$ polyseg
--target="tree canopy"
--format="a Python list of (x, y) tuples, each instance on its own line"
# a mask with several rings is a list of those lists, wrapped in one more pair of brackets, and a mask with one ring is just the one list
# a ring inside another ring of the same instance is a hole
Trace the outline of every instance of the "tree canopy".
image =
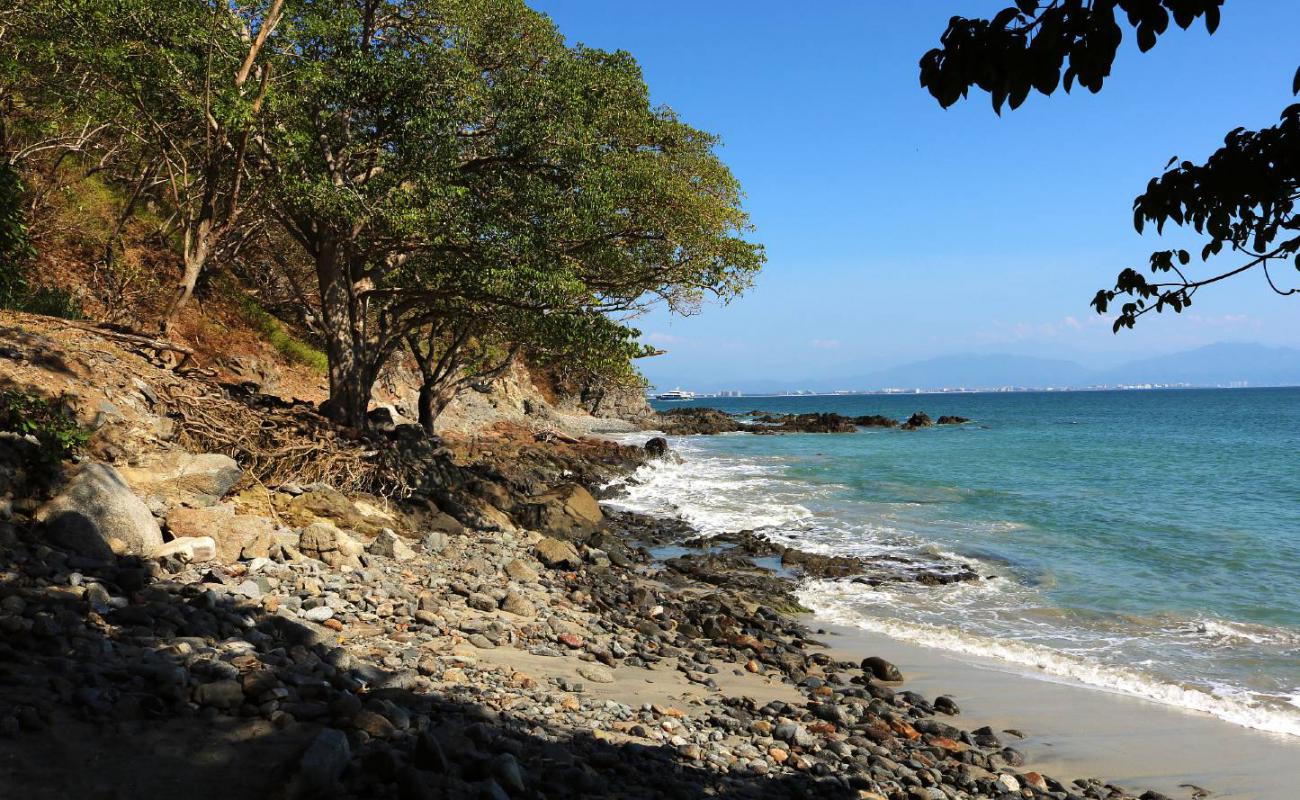
[[(301, 282), (300, 264), (316, 285), (297, 293), (329, 359), (330, 417), (355, 427), (364, 426), (371, 388), (382, 367), (405, 349), (419, 364), (456, 363), (466, 379), (499, 352), (566, 353), (591, 364), (625, 363), (634, 354), (626, 318), (654, 302), (691, 314), (707, 296), (727, 300), (747, 288), (763, 261), (762, 247), (746, 239), (750, 228), (738, 182), (715, 153), (718, 140), (652, 103), (639, 67), (630, 55), (568, 44), (548, 17), (514, 0), (34, 0), (3, 20), (0, 48), (32, 67), (15, 72), (4, 95), (27, 106), (2, 118), (12, 126), (68, 128), (69, 119), (91, 124), (110, 179), (163, 210), (163, 235), (179, 254), (176, 291), (162, 318), (173, 318), (210, 262), (239, 263), (245, 272), (290, 267)], [(426, 375), (430, 392), (464, 384), (432, 369)], [(68, 148), (58, 136), (44, 132), (26, 138)], [(292, 256), (279, 251), (286, 241), (298, 249)], [(261, 242), (253, 258), (239, 254)]]
[[(1247, 272), (1262, 272), (1273, 291), (1288, 296), (1300, 290), (1276, 279), (1275, 267), (1300, 268), (1300, 221), (1294, 213), (1300, 194), (1300, 103), (1282, 110), (1278, 124), (1256, 131), (1238, 127), (1226, 135), (1223, 146), (1200, 164), (1174, 157), (1134, 202), (1134, 225), (1140, 234), (1150, 224), (1163, 233), (1166, 223), (1191, 227), (1206, 240), (1198, 256), (1203, 263), (1226, 251), (1241, 259), (1230, 268), (1200, 276), (1189, 269), (1194, 255), (1183, 249), (1155, 251), (1148, 259), (1147, 276), (1137, 268), (1122, 269), (1113, 287), (1099, 290), (1091, 302), (1097, 313), (1108, 313), (1121, 298), (1113, 329), (1132, 328), (1139, 317), (1151, 311), (1183, 311), (1201, 288)], [(1020, 0), (989, 19), (952, 18), (937, 47), (920, 59), (920, 83), (945, 109), (967, 96), (973, 86), (988, 92), (995, 112), (1019, 107), (1033, 90), (1049, 96), (1059, 87), (1068, 92), (1076, 85), (1097, 93), (1109, 75), (1126, 26), (1134, 31), (1140, 51), (1149, 51), (1173, 24), (1185, 30), (1200, 19), (1212, 35), (1219, 25), (1222, 0)], [(1291, 93), (1300, 93), (1300, 69), (1291, 81)]]

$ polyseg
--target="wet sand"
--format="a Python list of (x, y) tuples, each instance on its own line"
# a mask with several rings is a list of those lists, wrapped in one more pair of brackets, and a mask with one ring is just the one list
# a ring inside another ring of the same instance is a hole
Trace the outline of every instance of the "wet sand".
[[(1032, 674), (1016, 666), (990, 659), (952, 655), (853, 628), (830, 626), (809, 617), (810, 627), (828, 631), (820, 638), (845, 659), (878, 655), (897, 664), (907, 678), (903, 687), (931, 697), (949, 693), (963, 710), (955, 724), (968, 729), (990, 724), (1005, 742), (1025, 753), (1028, 768), (1065, 780), (1086, 776), (1098, 777), (1132, 790), (1154, 789), (1176, 799), (1194, 797), (1190, 784), (1210, 790), (1212, 798), (1230, 800), (1294, 800), (1300, 797), (1300, 738), (1251, 730), (1198, 713)], [(1023, 741), (1000, 731), (1015, 728), (1028, 735)]]

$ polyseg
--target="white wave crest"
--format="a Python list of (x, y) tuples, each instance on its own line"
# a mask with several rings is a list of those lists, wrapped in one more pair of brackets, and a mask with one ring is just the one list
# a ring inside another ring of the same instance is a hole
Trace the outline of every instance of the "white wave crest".
[(989, 637), (970, 633), (948, 626), (880, 617), (862, 613), (855, 608), (867, 597), (844, 583), (830, 581), (811, 581), (802, 586), (798, 594), (801, 603), (813, 609), (816, 615), (833, 623), (856, 627), (922, 646), (961, 654), (990, 658), (1035, 670), (1031, 675), (1047, 676), (1184, 709), (1205, 713), (1238, 725), (1267, 732), (1300, 736), (1300, 715), (1285, 709), (1264, 707), (1249, 692), (1232, 687), (1214, 686), (1207, 690), (1161, 681), (1147, 674), (1123, 667), (1104, 664), (1049, 648), (1010, 639)]

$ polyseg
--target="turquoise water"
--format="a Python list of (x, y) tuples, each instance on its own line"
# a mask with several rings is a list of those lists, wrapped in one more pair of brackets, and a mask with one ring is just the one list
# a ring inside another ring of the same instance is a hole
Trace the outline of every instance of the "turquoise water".
[(985, 579), (975, 584), (937, 588), (900, 584), (879, 589), (846, 582), (811, 582), (803, 588), (806, 602), (824, 616), (936, 647), (995, 656), (1048, 675), (1204, 711), (1252, 727), (1300, 735), (1300, 423), (1300, 389), (1263, 389), (712, 399), (693, 402), (732, 411), (878, 413), (903, 418), (918, 410), (971, 417), (975, 423), (914, 431), (865, 430), (856, 434), (680, 437), (673, 441), (682, 458), (643, 469), (624, 504), (630, 508), (684, 517), (708, 533), (755, 527), (808, 549), (857, 554), (902, 553), (938, 562), (968, 561)]

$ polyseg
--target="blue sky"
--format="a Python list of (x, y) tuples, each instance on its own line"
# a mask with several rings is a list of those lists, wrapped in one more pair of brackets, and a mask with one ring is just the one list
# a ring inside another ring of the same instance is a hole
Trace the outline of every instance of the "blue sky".
[(1033, 95), (1019, 110), (996, 116), (981, 92), (945, 112), (919, 87), (917, 59), (936, 43), (951, 15), (990, 16), (1007, 3), (974, 1), (788, 3), (774, 0), (658, 0), (652, 3), (609, 0), (529, 0), (552, 17), (570, 40), (636, 55), (655, 100), (724, 139), (720, 154), (743, 183), (757, 241), (766, 244), (769, 262), (753, 290), (727, 307), (709, 306), (689, 319), (654, 311), (635, 322), (667, 355), (641, 362), (644, 373), (659, 387), (703, 385), (749, 378), (801, 379), (856, 374), (928, 357), (969, 352), (1054, 356), (1098, 367), (1223, 340), (1300, 346), (1300, 301), (1274, 296), (1259, 276), (1248, 276), (1198, 294), (1196, 305), (1182, 316), (1145, 317), (1135, 330), (1115, 335), (1087, 302), (1123, 266), (1142, 266), (1153, 249), (1196, 243), (1194, 236), (1137, 236), (1132, 227), (1131, 201), (1174, 155), (1199, 161), (1213, 151), (1232, 127), (1267, 127), (1291, 101), (1300, 2), (1228, 2), (1217, 34), (1172, 29), (1149, 54), (1138, 53), (1130, 35), (1101, 94)]

